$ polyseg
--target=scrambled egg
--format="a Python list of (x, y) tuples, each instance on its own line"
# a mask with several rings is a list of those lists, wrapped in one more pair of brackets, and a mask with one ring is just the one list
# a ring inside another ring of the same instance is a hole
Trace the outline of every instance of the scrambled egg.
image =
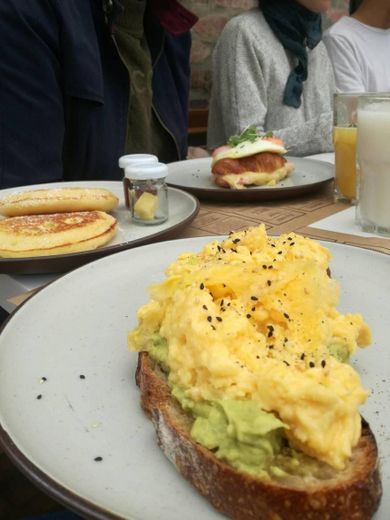
[(333, 354), (335, 347), (344, 349), (347, 355), (370, 343), (370, 330), (359, 314), (342, 314), (336, 309), (339, 299), (339, 285), (327, 274), (330, 252), (318, 243), (293, 233), (274, 238), (268, 237), (264, 225), (232, 234), (221, 243), (214, 241), (205, 246), (201, 252), (183, 254), (166, 271), (167, 279), (151, 288), (151, 301), (138, 310), (139, 326), (129, 333), (129, 348), (139, 351), (150, 349), (153, 336), (157, 333), (168, 341), (169, 381), (183, 389), (189, 398), (195, 401), (224, 399), (251, 400), (258, 402), (263, 410), (272, 412), (287, 425), (286, 434), (292, 446), (338, 469), (343, 468), (361, 434), (361, 422), (358, 408), (366, 399), (367, 391), (362, 388), (359, 376), (349, 364), (341, 362)]

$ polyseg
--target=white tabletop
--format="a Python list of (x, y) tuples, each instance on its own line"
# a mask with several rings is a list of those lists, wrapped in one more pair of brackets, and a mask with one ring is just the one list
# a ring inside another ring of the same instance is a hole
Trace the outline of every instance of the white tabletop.
[[(59, 276), (59, 274), (35, 275), (12, 275), (0, 274), (0, 306), (10, 313), (19, 305), (17, 297), (30, 291), (34, 290), (47, 284)], [(16, 302), (12, 302), (14, 298)]]

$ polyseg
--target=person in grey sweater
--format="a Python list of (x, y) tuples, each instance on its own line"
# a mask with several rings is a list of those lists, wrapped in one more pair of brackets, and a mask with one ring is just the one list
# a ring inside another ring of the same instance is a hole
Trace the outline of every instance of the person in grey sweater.
[(332, 66), (321, 38), (321, 13), (329, 7), (331, 0), (259, 0), (260, 8), (248, 11), (230, 20), (222, 32), (214, 51), (212, 92), (209, 108), (208, 135), (208, 148), (213, 149), (227, 142), (229, 137), (239, 133), (249, 125), (255, 124), (259, 131), (272, 132), (283, 140), (290, 154), (300, 156), (332, 151), (332, 102), (335, 89)]

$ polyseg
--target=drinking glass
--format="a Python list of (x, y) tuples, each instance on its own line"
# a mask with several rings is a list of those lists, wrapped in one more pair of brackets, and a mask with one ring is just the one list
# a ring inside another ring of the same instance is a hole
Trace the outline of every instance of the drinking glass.
[(335, 199), (352, 203), (356, 203), (356, 175), (357, 177), (356, 164), (357, 106), (359, 94), (354, 94), (338, 93), (334, 95), (334, 116), (333, 139), (335, 154)]
[(359, 165), (357, 219), (363, 230), (390, 237), (390, 93), (387, 94), (372, 94), (359, 97), (358, 105), (357, 157)]

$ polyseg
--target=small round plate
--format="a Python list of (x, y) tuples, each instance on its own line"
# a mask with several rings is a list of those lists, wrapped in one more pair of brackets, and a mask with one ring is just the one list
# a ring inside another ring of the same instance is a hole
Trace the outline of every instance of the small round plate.
[(185, 190), (202, 199), (221, 201), (235, 201), (239, 202), (250, 201), (269, 201), (288, 198), (302, 195), (319, 190), (334, 179), (334, 166), (329, 163), (312, 159), (293, 157), (285, 157), (296, 166), (294, 172), (288, 177), (275, 186), (267, 186), (249, 187), (241, 189), (232, 189), (220, 187), (215, 184), (211, 172), (211, 158), (207, 157), (176, 162), (168, 164), (169, 171), (166, 182), (171, 186)]

